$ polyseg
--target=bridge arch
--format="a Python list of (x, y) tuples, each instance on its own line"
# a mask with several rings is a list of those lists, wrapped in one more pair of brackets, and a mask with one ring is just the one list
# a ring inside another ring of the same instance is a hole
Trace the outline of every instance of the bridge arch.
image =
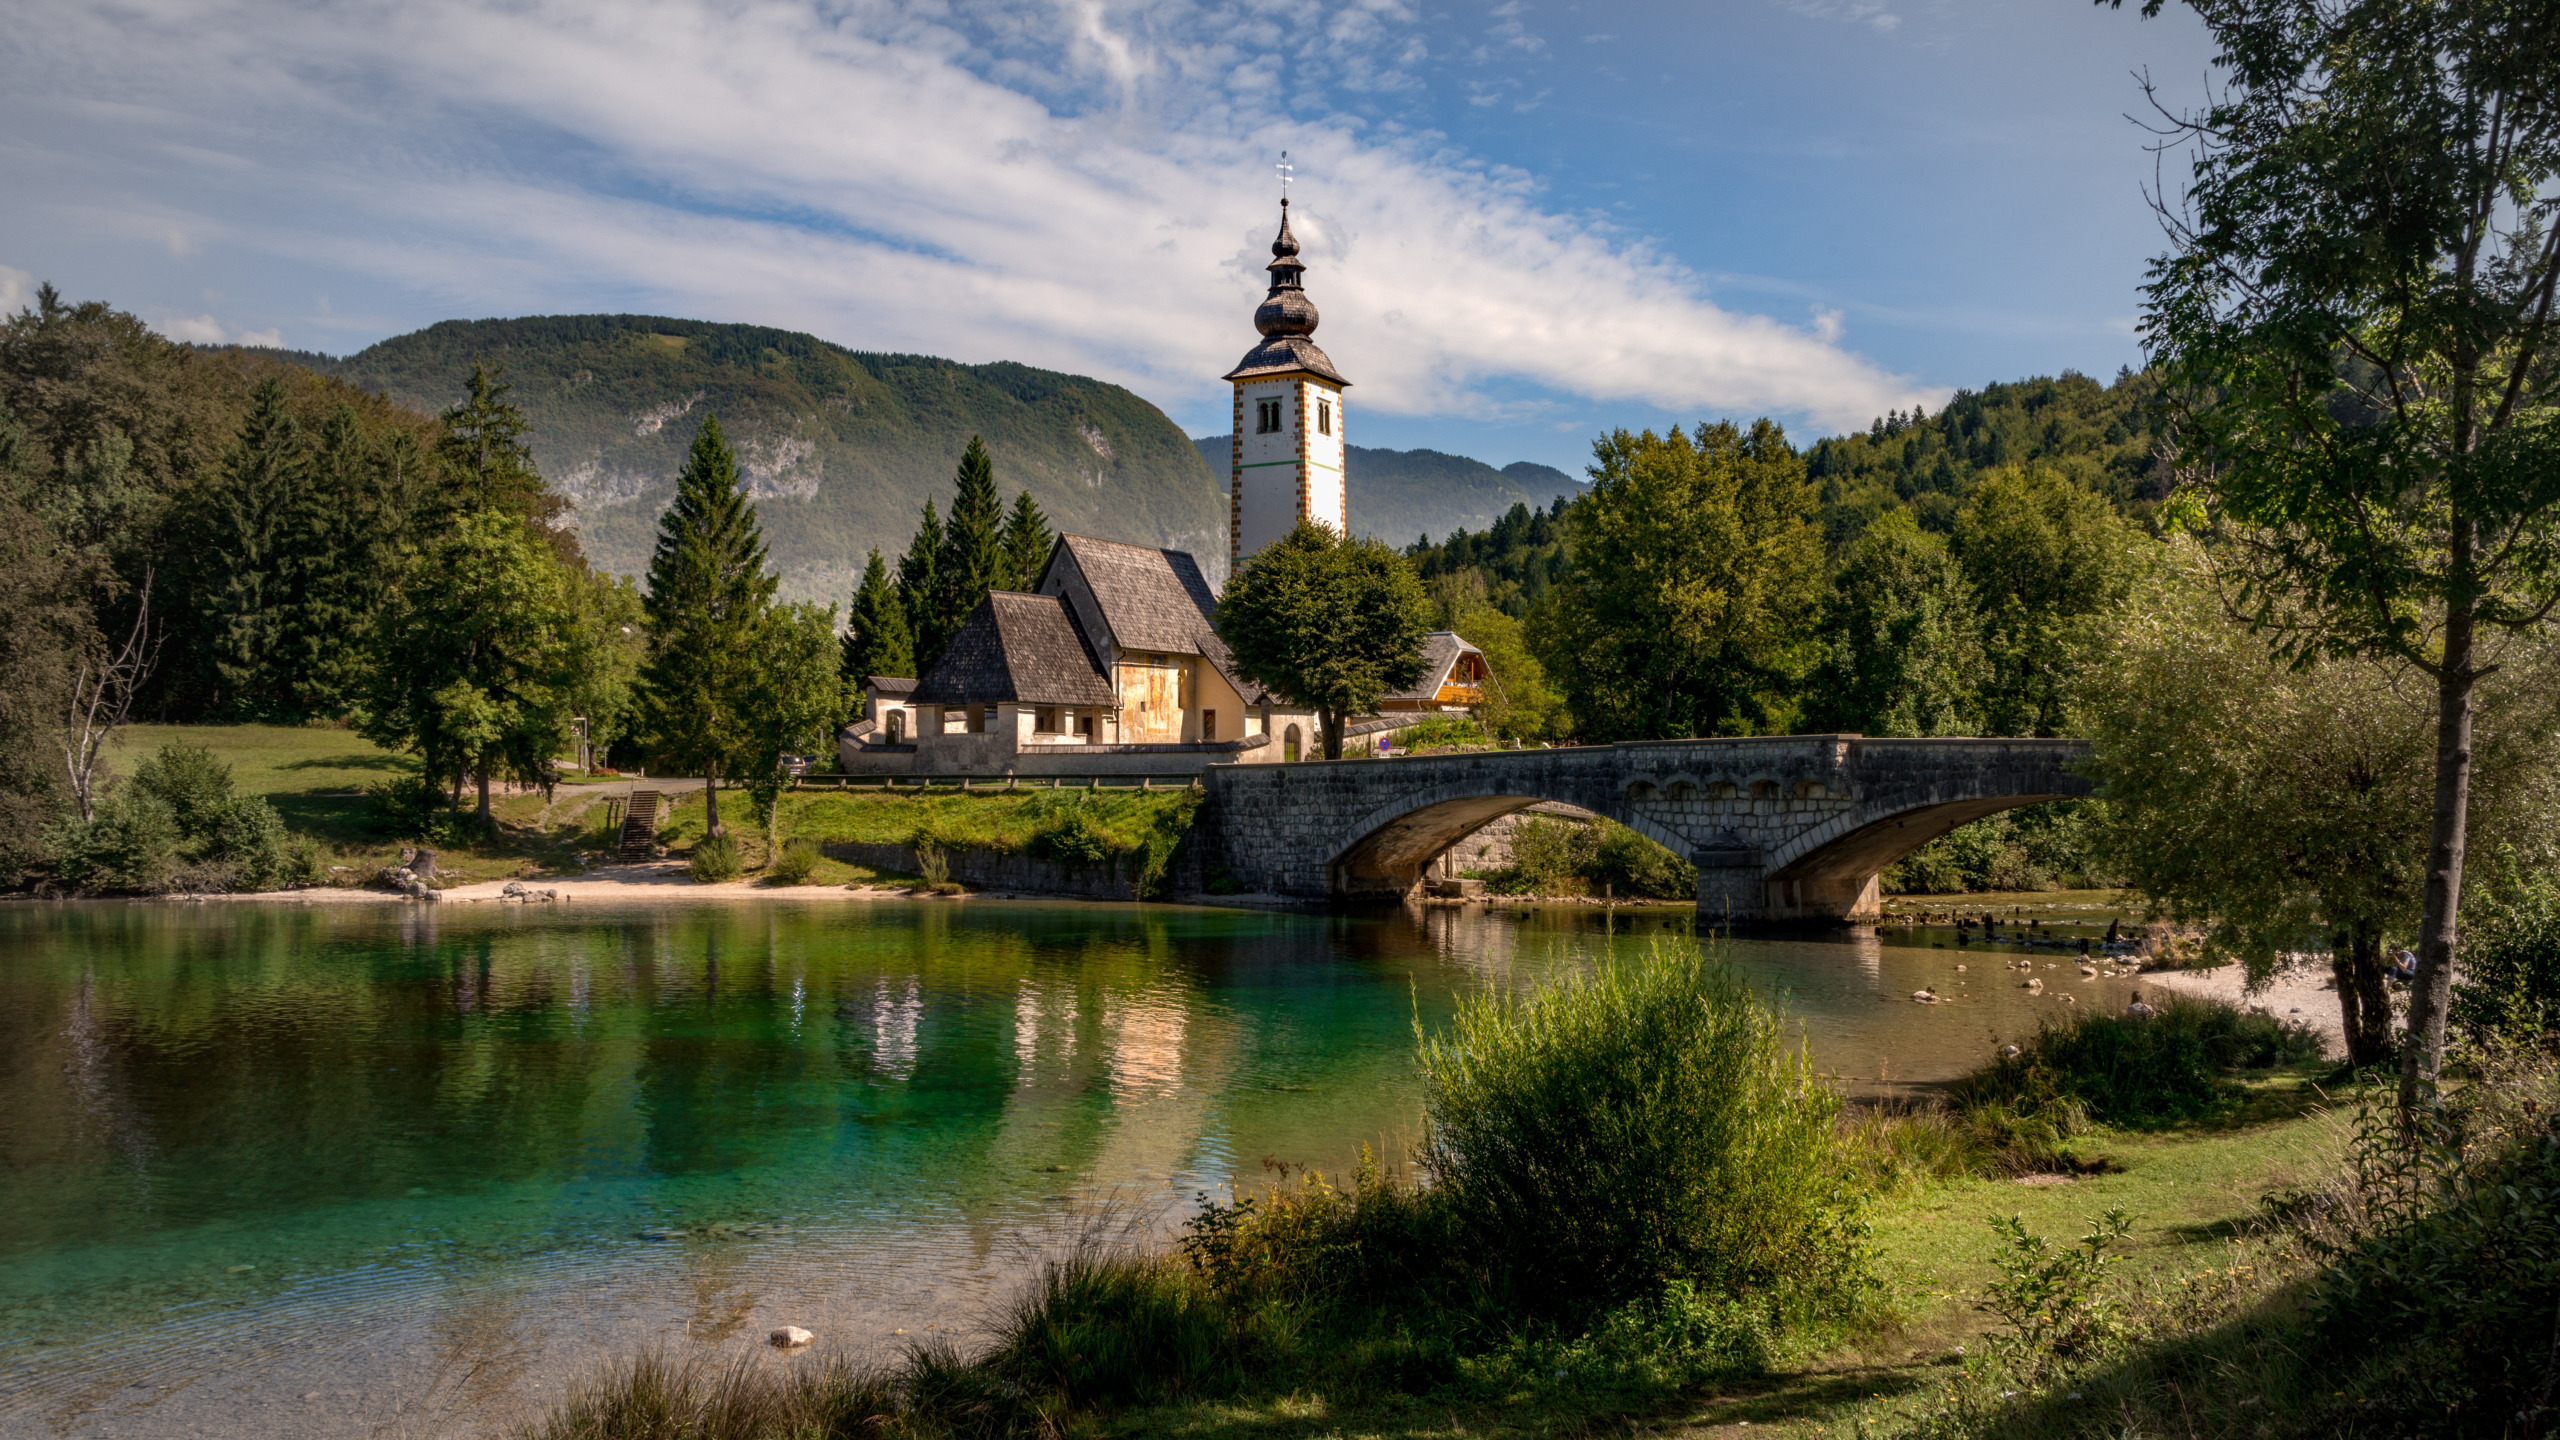
[(1214, 765), (1205, 778), (1212, 804), (1204, 813), (1203, 860), (1223, 867), (1247, 889), (1298, 896), (1410, 893), (1440, 853), (1487, 823), (1547, 800), (1605, 816), (1682, 854), (1699, 867), (1699, 904), (1732, 920), (1863, 920), (1878, 912), (1876, 877), (1886, 864), (1965, 822), (2008, 808), (2090, 794), (2091, 784), (2070, 768), (2087, 749), (2081, 741), (1996, 739), (1868, 739), (1853, 735), (1667, 742), (1288, 765)]
[(1689, 837), (1664, 826), (1637, 806), (1620, 803), (1590, 803), (1591, 797), (1489, 791), (1481, 784), (1455, 783), (1395, 798), (1344, 826), (1329, 852), (1327, 871), (1330, 891), (1337, 895), (1408, 894), (1417, 886), (1433, 861), (1456, 844), (1496, 820), (1550, 801), (1592, 810), (1684, 856), (1694, 846)]

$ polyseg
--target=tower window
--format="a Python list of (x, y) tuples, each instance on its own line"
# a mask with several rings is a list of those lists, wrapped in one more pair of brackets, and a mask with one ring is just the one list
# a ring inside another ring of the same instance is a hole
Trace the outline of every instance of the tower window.
[(1277, 399), (1265, 399), (1257, 401), (1257, 434), (1278, 434), (1282, 428), (1282, 402)]
[(1333, 433), (1333, 407), (1329, 401), (1319, 400), (1317, 408), (1318, 433), (1329, 435)]

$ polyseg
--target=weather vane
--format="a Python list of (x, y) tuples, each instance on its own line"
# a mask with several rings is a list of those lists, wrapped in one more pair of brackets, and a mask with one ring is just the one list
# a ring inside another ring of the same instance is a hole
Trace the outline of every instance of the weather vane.
[(1281, 193), (1281, 200), (1284, 207), (1288, 204), (1288, 189), (1293, 172), (1293, 168), (1288, 159), (1288, 153), (1284, 150), (1276, 167)]

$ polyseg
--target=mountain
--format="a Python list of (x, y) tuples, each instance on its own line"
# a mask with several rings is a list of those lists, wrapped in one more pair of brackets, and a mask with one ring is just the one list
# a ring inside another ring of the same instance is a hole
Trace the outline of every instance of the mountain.
[[(1402, 548), (1421, 536), (1444, 538), (1460, 527), (1481, 533), (1518, 503), (1536, 510), (1548, 508), (1558, 496), (1580, 494), (1587, 486), (1554, 467), (1521, 460), (1498, 470), (1482, 461), (1427, 449), (1404, 451), (1348, 446), (1346, 460), (1349, 518), (1354, 533), (1374, 536)], [(1200, 437), (1192, 443), (1221, 482), (1230, 474), (1231, 436)]]
[(970, 366), (933, 357), (856, 352), (795, 331), (655, 317), (597, 315), (443, 322), (340, 359), (303, 352), (267, 352), (432, 412), (459, 401), (473, 360), (500, 363), (529, 422), (529, 442), (543, 475), (572, 502), (585, 551), (601, 566), (632, 575), (646, 570), (656, 527), (701, 415), (717, 412), (746, 473), (786, 598), (845, 603), (871, 546), (893, 555), (909, 541), (927, 496), (947, 510), (956, 462), (973, 432), (985, 438), (1005, 500), (1026, 486), (1058, 530), (1192, 551), (1216, 583), (1225, 575), (1228, 502), (1223, 467), (1213, 473), (1179, 429), (1150, 403), (1118, 385), (1006, 362)]

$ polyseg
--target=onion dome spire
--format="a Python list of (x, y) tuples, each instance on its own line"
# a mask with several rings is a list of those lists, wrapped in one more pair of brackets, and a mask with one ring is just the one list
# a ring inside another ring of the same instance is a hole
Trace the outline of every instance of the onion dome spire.
[(1290, 225), (1287, 197), (1282, 196), (1280, 229), (1271, 247), (1270, 288), (1253, 316), (1256, 329), (1264, 338), (1225, 379), (1302, 370), (1348, 385), (1310, 338), (1319, 325), (1319, 311), (1302, 287), (1304, 264)]
[(1284, 197), (1279, 233), (1271, 248), (1274, 258), (1267, 268), (1271, 275), (1270, 290), (1254, 316), (1257, 330), (1264, 336), (1311, 336), (1319, 322), (1318, 310), (1302, 289), (1301, 279), (1305, 266), (1298, 258), (1299, 248), (1289, 228), (1288, 203)]

